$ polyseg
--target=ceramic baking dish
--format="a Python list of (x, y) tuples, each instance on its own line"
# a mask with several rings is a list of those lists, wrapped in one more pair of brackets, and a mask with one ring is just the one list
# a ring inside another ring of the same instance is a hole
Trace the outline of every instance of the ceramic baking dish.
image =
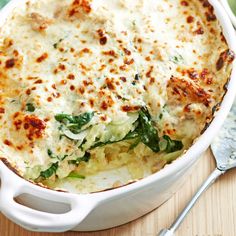
[[(126, 223), (135, 219), (151, 211), (172, 196), (175, 191), (179, 188), (193, 168), (194, 164), (198, 159), (199, 155), (205, 151), (220, 128), (229, 111), (234, 99), (236, 83), (236, 65), (234, 61), (234, 67), (231, 78), (228, 85), (228, 89), (220, 108), (212, 122), (204, 133), (190, 149), (181, 157), (157, 173), (134, 183), (115, 189), (89, 194), (74, 194), (50, 190), (36, 185), (25, 180), (17, 175), (6, 165), (0, 161), (0, 175), (1, 179), (0, 200), (0, 208), (1, 212), (14, 222), (29, 230), (45, 232), (59, 232), (71, 230), (80, 231), (90, 231), (106, 229)], [(214, 6), (216, 15), (222, 26), (224, 34), (230, 48), (236, 52), (236, 39), (235, 32), (227, 15), (223, 8), (218, 1), (210, 0), (209, 2)], [(13, 0), (0, 12), (0, 24), (3, 24), (5, 19), (14, 7), (22, 2), (18, 0)]]

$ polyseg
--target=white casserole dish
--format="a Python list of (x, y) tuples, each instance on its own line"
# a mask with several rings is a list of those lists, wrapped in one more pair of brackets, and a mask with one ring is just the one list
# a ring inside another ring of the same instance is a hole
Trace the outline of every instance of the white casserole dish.
[(236, 17), (231, 8), (229, 4), (228, 0), (221, 0), (221, 2), (225, 10), (229, 16), (234, 26), (235, 28), (236, 26)]
[[(0, 200), (0, 209), (3, 214), (16, 223), (27, 229), (34, 231), (49, 232), (60, 232), (69, 230), (84, 231), (90, 231), (106, 229), (126, 223), (139, 217), (154, 209), (168, 199), (177, 189), (190, 171), (191, 167), (197, 160), (200, 154), (205, 151), (221, 126), (229, 111), (234, 99), (236, 83), (235, 79), (231, 79), (228, 86), (228, 90), (225, 96), (220, 109), (217, 113), (213, 121), (204, 133), (192, 147), (180, 158), (157, 173), (135, 183), (116, 189), (95, 193), (81, 195), (54, 191), (37, 186), (21, 178), (8, 168), (4, 163), (0, 162), (0, 175), (1, 179)], [(210, 3), (214, 6), (216, 15), (221, 24), (229, 46), (234, 51), (236, 51), (236, 38), (234, 30), (226, 13), (218, 1), (210, 0)], [(0, 12), (0, 25), (3, 24), (6, 18), (13, 8), (25, 1), (13, 0)], [(234, 62), (234, 68), (232, 74), (232, 78), (236, 77), (236, 62)], [(18, 202), (14, 201), (19, 195)], [(19, 200), (23, 205), (19, 204)]]

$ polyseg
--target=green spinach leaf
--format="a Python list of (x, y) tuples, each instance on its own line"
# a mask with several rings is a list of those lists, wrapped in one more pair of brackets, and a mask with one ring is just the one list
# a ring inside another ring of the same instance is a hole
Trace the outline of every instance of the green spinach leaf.
[(43, 179), (47, 179), (50, 178), (54, 173), (55, 175), (59, 165), (57, 161), (56, 163), (54, 163), (46, 170), (45, 171), (41, 171), (39, 178), (42, 177)]
[(35, 110), (35, 106), (31, 103), (27, 103), (26, 106), (26, 111), (30, 112), (34, 112)]
[(99, 141), (93, 145), (90, 149), (93, 149), (97, 147), (101, 147), (106, 145), (115, 143), (127, 140), (130, 140), (138, 137), (139, 135), (135, 129), (134, 131), (130, 131), (123, 139), (114, 141), (100, 142)]
[(76, 116), (65, 114), (57, 114), (55, 117), (56, 120), (61, 123), (65, 125), (72, 133), (77, 134), (80, 132), (82, 127), (87, 124), (91, 121), (94, 115), (94, 112), (89, 112)]
[(71, 164), (78, 165), (82, 162), (88, 162), (90, 160), (91, 154), (87, 152), (86, 152), (84, 156), (82, 157), (80, 157), (75, 160), (69, 160), (68, 163)]
[(85, 176), (79, 174), (75, 172), (71, 172), (67, 177), (68, 178), (72, 178), (81, 179), (85, 179)]
[[(141, 142), (150, 148), (154, 152), (164, 151), (170, 153), (182, 149), (183, 145), (181, 141), (173, 140), (167, 135), (163, 136), (163, 138), (165, 141), (165, 147), (162, 151), (160, 148), (160, 140), (157, 129), (155, 127), (150, 114), (147, 108), (144, 107), (139, 110), (139, 117), (135, 124), (135, 129), (127, 134), (123, 139), (119, 140), (103, 142), (97, 141), (93, 146), (89, 148), (89, 150), (111, 144), (127, 140), (134, 140), (134, 144), (131, 144), (130, 149), (134, 148)], [(82, 127), (90, 122), (94, 115), (94, 112), (90, 113), (85, 113), (78, 116), (74, 116), (65, 114), (59, 114), (55, 116), (56, 120), (64, 125), (72, 132), (76, 134), (80, 132)], [(72, 164), (79, 165), (82, 161), (88, 162), (89, 158), (90, 158), (90, 154), (86, 152), (84, 157), (77, 158), (76, 160), (70, 160), (68, 164)], [(49, 156), (54, 157), (52, 153), (49, 153)], [(83, 145), (83, 141), (79, 148)]]
[(160, 140), (158, 136), (158, 132), (157, 131), (152, 123), (150, 114), (146, 108), (142, 108), (139, 112), (139, 127), (138, 125), (137, 130), (138, 132), (140, 137), (140, 141), (143, 143), (155, 152), (159, 152), (160, 151), (159, 142)]
[(167, 143), (164, 151), (167, 153), (170, 153), (181, 150), (183, 147), (183, 143), (180, 141), (176, 140), (172, 140), (169, 136), (165, 135), (164, 134), (163, 139), (165, 139)]
[(59, 41), (53, 44), (54, 49), (57, 49), (59, 44), (61, 44), (59, 43), (63, 41), (63, 38), (62, 38), (58, 40)]
[(130, 145), (129, 150), (131, 150), (138, 146), (138, 145), (141, 141), (139, 136), (138, 138), (136, 138), (134, 142)]
[[(147, 108), (142, 108), (139, 112), (139, 117), (136, 123), (136, 127), (134, 131), (131, 131), (121, 140), (102, 142), (98, 142), (89, 149), (94, 149), (94, 148), (103, 146), (127, 140), (134, 140), (134, 143), (131, 144), (130, 149), (130, 150), (134, 148), (141, 142), (150, 148), (153, 152), (158, 152), (163, 150), (160, 150), (160, 139), (158, 135), (158, 132), (155, 127), (152, 121), (151, 116)], [(175, 151), (180, 150), (184, 147), (181, 141), (173, 140), (169, 137), (166, 135), (162, 138), (166, 140), (166, 145), (164, 149), (165, 152), (170, 153)]]
[(52, 150), (48, 149), (47, 152), (48, 156), (52, 159), (57, 159), (61, 161), (62, 161), (67, 157), (69, 156), (66, 154), (65, 155), (61, 157), (54, 154), (53, 154)]
[(127, 140), (136, 139), (134, 144), (131, 145), (130, 149), (131, 149), (138, 145), (139, 142), (141, 142), (148, 146), (150, 148), (155, 152), (159, 152), (160, 151), (159, 144), (159, 139), (157, 130), (155, 128), (152, 123), (150, 114), (146, 108), (142, 108), (139, 112), (139, 117), (137, 123), (136, 128), (134, 131), (130, 131), (122, 140), (111, 141), (105, 142), (97, 142), (93, 147), (92, 145), (91, 149), (98, 147), (105, 146), (105, 145)]
[(178, 64), (182, 62), (183, 62), (184, 59), (182, 55), (178, 54), (177, 54), (174, 56), (170, 57), (170, 61), (171, 61), (176, 64)]

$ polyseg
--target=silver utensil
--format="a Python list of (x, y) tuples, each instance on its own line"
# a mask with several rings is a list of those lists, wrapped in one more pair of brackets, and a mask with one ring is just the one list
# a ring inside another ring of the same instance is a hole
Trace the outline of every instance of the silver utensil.
[(217, 137), (216, 137), (211, 145), (211, 149), (213, 154), (215, 158), (217, 167), (210, 175), (195, 194), (192, 199), (184, 209), (169, 229), (163, 229), (157, 236), (174, 236), (174, 233), (178, 228), (188, 213), (205, 190), (206, 190), (214, 183), (216, 179), (227, 171), (235, 167), (236, 167), (236, 101), (234, 104), (226, 120)]

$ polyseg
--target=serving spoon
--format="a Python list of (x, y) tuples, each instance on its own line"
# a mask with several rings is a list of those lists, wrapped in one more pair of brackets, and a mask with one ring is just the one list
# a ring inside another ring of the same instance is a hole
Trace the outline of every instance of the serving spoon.
[(171, 225), (169, 229), (163, 229), (157, 236), (174, 236), (174, 232), (178, 229), (180, 225), (185, 218), (188, 213), (202, 194), (206, 190), (214, 183), (216, 179), (227, 171), (235, 167), (236, 167), (236, 100), (225, 122), (218, 135), (214, 140), (211, 145), (211, 149), (216, 161), (217, 168), (213, 171), (195, 194), (188, 204), (180, 214), (173, 224)]

